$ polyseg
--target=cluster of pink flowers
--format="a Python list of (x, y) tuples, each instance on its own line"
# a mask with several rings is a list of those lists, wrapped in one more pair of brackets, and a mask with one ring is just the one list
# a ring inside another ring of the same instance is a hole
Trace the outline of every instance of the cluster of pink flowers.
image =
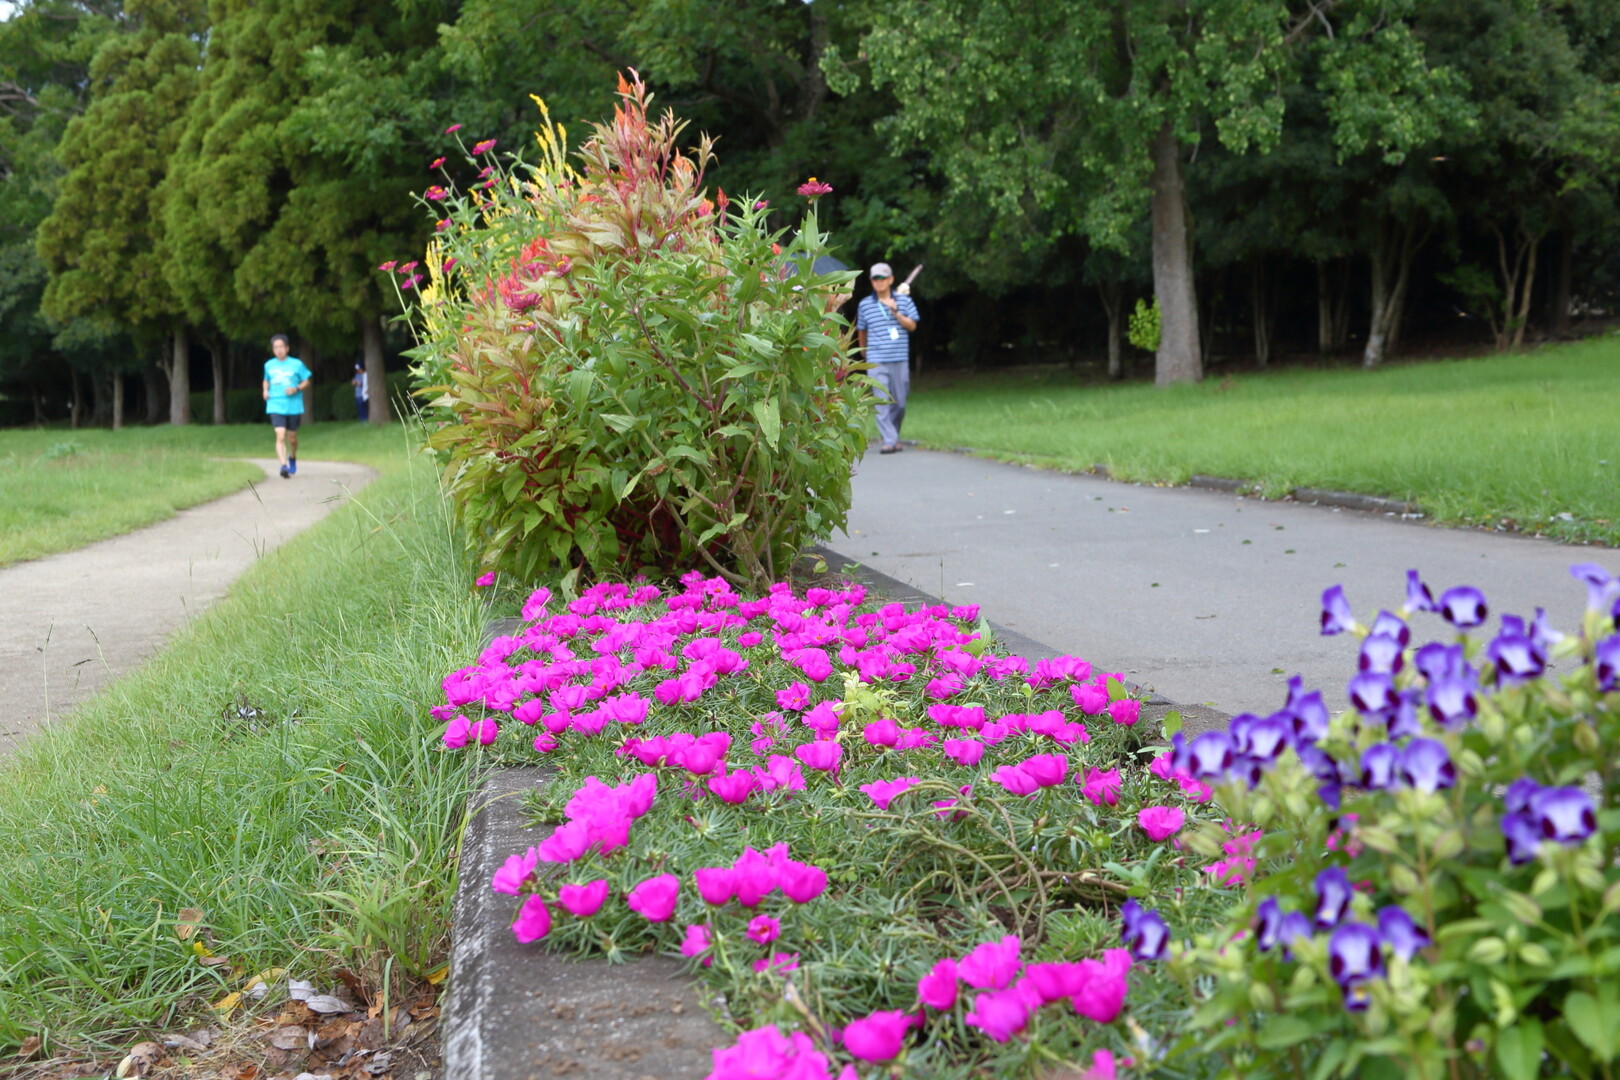
[(1025, 1028), (1036, 1011), (1047, 1004), (1067, 1000), (1074, 1012), (1098, 1023), (1109, 1023), (1118, 1015), (1127, 994), (1131, 957), (1125, 949), (1108, 949), (1101, 960), (1089, 959), (1072, 962), (1024, 963), (1021, 957), (1021, 940), (1010, 934), (997, 941), (981, 944), (960, 959), (943, 958), (917, 983), (920, 1003), (932, 1009), (946, 1011), (956, 1006), (961, 983), (979, 991), (963, 1021), (997, 1041), (1005, 1041)]

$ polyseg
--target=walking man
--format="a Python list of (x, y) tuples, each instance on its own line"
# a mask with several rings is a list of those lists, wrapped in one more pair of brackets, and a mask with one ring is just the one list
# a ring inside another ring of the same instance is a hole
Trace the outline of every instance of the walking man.
[(355, 392), (355, 403), (358, 421), (364, 422), (368, 420), (369, 410), (369, 397), (366, 372), (362, 364), (356, 363), (351, 381)]
[(869, 275), (874, 292), (859, 303), (856, 325), (863, 358), (872, 365), (871, 375), (883, 390), (885, 396), (876, 403), (876, 415), (881, 455), (900, 452), (900, 429), (904, 418), (909, 385), (909, 335), (918, 326), (919, 314), (915, 303), (909, 295), (892, 294), (893, 270), (885, 261), (871, 266)]
[(290, 348), (288, 336), (276, 333), (271, 340), (273, 357), (264, 364), (263, 394), (269, 419), (275, 430), (275, 442), (281, 478), (289, 478), (296, 474), (297, 433), (304, 411), (303, 392), (310, 384), (311, 373), (301, 360), (289, 356)]

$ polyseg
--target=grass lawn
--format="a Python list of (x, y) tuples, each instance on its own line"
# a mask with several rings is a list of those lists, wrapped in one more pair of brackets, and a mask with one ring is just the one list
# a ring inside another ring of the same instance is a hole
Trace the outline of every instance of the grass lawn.
[(1620, 455), (1613, 404), (1620, 399), (1620, 338), (1605, 337), (1508, 356), (1402, 365), (1379, 370), (1287, 370), (1175, 387), (1081, 385), (1063, 369), (922, 379), (912, 393), (906, 434), (933, 448), (970, 447), (995, 457), (1078, 471), (1103, 463), (1119, 479), (1179, 483), (1197, 472), (1252, 481), (1272, 497), (1302, 485), (1414, 500), (1434, 521), (1507, 528), (1573, 540), (1620, 544)]
[[(118, 432), (100, 429), (15, 429), (0, 431), (0, 566), (75, 548), (167, 519), (177, 511), (236, 491), (263, 475), (259, 468), (245, 462), (214, 460), (219, 457), (274, 457), (273, 437), (268, 425), (192, 426), (181, 428), (127, 428)], [(303, 457), (369, 461), (400, 449), (403, 437), (398, 424), (377, 431), (355, 422), (321, 423), (304, 430), (300, 450)]]
[[(133, 1040), (191, 1022), (253, 974), (275, 966), (317, 980), (336, 966), (349, 966), (374, 986), (421, 976), (442, 962), (457, 830), (468, 788), (467, 758), (438, 753), (439, 726), (425, 712), (441, 695), (437, 680), (477, 648), (486, 611), (472, 595), (469, 561), (448, 519), (431, 462), (413, 456), (400, 426), (379, 433), (334, 423), (316, 428), (304, 453), (371, 461), (382, 476), (307, 533), (258, 561), (219, 603), (188, 625), (159, 656), (62, 723), (27, 741), (0, 780), (0, 1057), (32, 1035), (45, 1038), (44, 1055), (73, 1052), (115, 1062)], [(265, 429), (196, 429), (119, 432), (130, 453), (263, 453), (270, 439)], [(178, 925), (184, 908), (201, 909), (203, 929), (183, 941)], [(205, 966), (196, 943), (228, 962)]]

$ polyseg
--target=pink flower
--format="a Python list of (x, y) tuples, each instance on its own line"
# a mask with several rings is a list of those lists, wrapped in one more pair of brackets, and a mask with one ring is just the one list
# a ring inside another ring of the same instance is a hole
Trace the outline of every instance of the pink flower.
[(710, 778), (707, 783), (709, 790), (724, 802), (733, 805), (741, 805), (760, 785), (758, 779), (749, 772), (738, 771), (725, 775)]
[[(1213, 863), (1208, 869), (1217, 884), (1226, 887), (1241, 885), (1256, 866), (1256, 861), (1252, 856), (1253, 847), (1263, 837), (1263, 831), (1256, 829), (1236, 836), (1222, 843), (1223, 851), (1230, 857)], [(1330, 850), (1332, 845), (1330, 836)]]
[(779, 871), (779, 884), (785, 896), (795, 904), (804, 904), (821, 895), (827, 887), (828, 879), (824, 870), (817, 866), (786, 859)]
[(1184, 822), (1184, 814), (1180, 809), (1160, 806), (1143, 808), (1138, 815), (1138, 824), (1154, 842), (1161, 841), (1179, 831)]
[(539, 860), (537, 849), (531, 846), (526, 853), (510, 855), (492, 877), (491, 887), (494, 892), (515, 896), (520, 894), (523, 885), (532, 877)]
[(1111, 703), (1108, 707), (1109, 714), (1115, 723), (1124, 726), (1134, 725), (1139, 719), (1141, 707), (1141, 702), (1128, 698), (1122, 698)]
[(525, 901), (512, 925), (513, 934), (518, 942), (526, 944), (542, 939), (549, 933), (551, 922), (550, 912), (542, 898), (537, 895), (530, 895)]
[(447, 273), (457, 264), (457, 260), (453, 257), (444, 260), (442, 267), (442, 270)]
[(794, 756), (807, 767), (823, 771), (837, 771), (841, 756), (841, 746), (836, 742), (828, 740), (818, 740), (795, 747)]
[(779, 881), (779, 870), (772, 860), (749, 846), (734, 863), (732, 868), (737, 902), (743, 906), (750, 908), (757, 906), (765, 896), (776, 889)]
[(707, 904), (718, 906), (728, 903), (736, 894), (735, 872), (730, 868), (722, 867), (699, 868), (694, 871), (694, 879), (700, 896)]
[(393, 272), (397, 264), (396, 260), (390, 260), (378, 265), (377, 270), (381, 272)]
[(992, 781), (998, 783), (1012, 795), (1029, 795), (1034, 793), (1040, 786), (1033, 777), (1018, 765), (1008, 765), (996, 769), (991, 776)]
[(899, 727), (894, 719), (883, 718), (865, 725), (862, 732), (863, 737), (868, 744), (876, 746), (893, 747), (899, 740), (900, 736)]
[(440, 219), (435, 222), (435, 232), (442, 232), (450, 226), (451, 221), (448, 217), (444, 219)]
[(887, 810), (892, 800), (921, 781), (919, 777), (904, 777), (893, 780), (881, 780), (860, 786), (860, 790), (869, 795), (880, 810)]
[(1006, 935), (997, 942), (987, 942), (978, 946), (963, 958), (956, 968), (961, 979), (977, 989), (1000, 989), (1006, 987), (1017, 974), (1021, 965), (1020, 957), (1021, 939), (1015, 935)]
[(1060, 753), (1031, 756), (1017, 766), (1024, 772), (1040, 787), (1051, 787), (1062, 783), (1068, 772), (1068, 758)]
[(491, 745), (498, 737), (498, 726), (493, 719), (485, 718), (471, 724), (471, 735), (482, 745)]
[(605, 878), (586, 884), (567, 884), (560, 887), (558, 902), (574, 916), (580, 918), (590, 918), (602, 907), (609, 892), (609, 883)]
[(400, 290), (411, 290), (416, 288), (422, 280), (422, 275), (411, 275), (400, 282)]
[(674, 874), (666, 873), (643, 881), (633, 888), (627, 898), (628, 906), (652, 922), (665, 922), (673, 915), (679, 890), (679, 880)]
[(492, 571), (484, 574), (475, 580), (475, 587), (488, 587), (494, 585), (496, 578), (496, 574)]
[(590, 825), (582, 820), (572, 820), (554, 828), (553, 832), (536, 847), (540, 860), (551, 863), (569, 863), (582, 856), (591, 846)]
[(779, 952), (773, 954), (768, 958), (754, 961), (752, 968), (755, 972), (773, 971), (779, 974), (784, 974), (797, 970), (799, 957), (799, 953), (783, 953)]
[(1117, 769), (1105, 771), (1092, 767), (1082, 783), (1084, 797), (1096, 805), (1116, 805), (1122, 785), (1121, 775)]
[(445, 162), (445, 157), (439, 156), (432, 161), (429, 166), (430, 170), (440, 168)]
[(448, 193), (446, 189), (438, 185), (432, 185), (424, 193), (424, 198), (430, 201), (441, 201), (447, 197)]
[[(1023, 983), (1045, 1003), (1067, 998), (1084, 991), (1093, 974), (1083, 961), (1033, 963), (1026, 966)], [(1092, 964), (1100, 970), (1100, 965)]]
[(535, 736), (533, 744), (534, 749), (540, 753), (548, 753), (556, 748), (558, 744), (549, 732), (543, 732)]
[(1111, 1051), (1104, 1049), (1093, 1052), (1093, 1066), (1083, 1074), (1081, 1080), (1116, 1080), (1117, 1076), (1115, 1060)]
[(830, 193), (834, 190), (831, 185), (818, 180), (814, 177), (810, 177), (808, 181), (797, 188), (797, 193), (813, 200), (823, 195)]
[[(954, 820), (959, 820), (965, 816), (964, 812), (951, 810), (959, 801), (955, 798), (948, 798), (931, 802), (936, 817), (943, 819), (948, 817)], [(972, 793), (972, 785), (968, 784), (959, 788), (959, 794), (964, 798)]]
[(845, 1027), (843, 1034), (844, 1045), (851, 1055), (864, 1061), (878, 1062), (891, 1060), (900, 1054), (907, 1033), (914, 1022), (911, 1016), (900, 1009), (876, 1012), (862, 1019), (853, 1021)]
[(1117, 948), (1106, 950), (1102, 961), (1090, 960), (1080, 961), (1088, 975), (1084, 989), (1070, 998), (1075, 1012), (1098, 1023), (1110, 1023), (1116, 1018), (1128, 993), (1127, 976), (1132, 963), (1128, 950)]
[(767, 915), (759, 915), (750, 920), (745, 935), (751, 940), (759, 944), (768, 944), (780, 937), (780, 923), (778, 919)]
[(1070, 686), (1070, 694), (1076, 705), (1088, 715), (1101, 715), (1110, 707), (1106, 688), (1090, 684), (1075, 684)]
[(938, 1010), (950, 1009), (956, 1001), (958, 990), (957, 965), (953, 958), (943, 958), (936, 963), (929, 973), (918, 981), (918, 999), (925, 1005)]
[(797, 711), (802, 711), (808, 707), (810, 702), (810, 688), (805, 683), (797, 682), (776, 693), (776, 700), (781, 708)]
[(974, 766), (980, 761), (985, 751), (985, 744), (980, 740), (948, 739), (941, 743), (945, 756), (963, 766)]
[(452, 134), (461, 129), (463, 125), (459, 123), (454, 123), (445, 129), (444, 134)]
[(456, 749), (464, 748), (470, 740), (472, 732), (472, 724), (465, 716), (457, 714), (448, 724), (441, 739), (446, 747)]
[(979, 994), (974, 1000), (974, 1008), (963, 1019), (967, 1025), (980, 1028), (988, 1036), (998, 1042), (1005, 1042), (1018, 1032), (1025, 1028), (1033, 1011), (1032, 1003), (1020, 989), (1013, 988)]
[(546, 607), (552, 596), (552, 592), (549, 588), (541, 587), (533, 592), (525, 603), (521, 611), (521, 617), (526, 622), (531, 622), (539, 618), (546, 613)]
[(475, 155), (479, 155), (487, 152), (493, 149), (497, 144), (497, 139), (489, 139), (478, 142), (474, 145), (471, 152)]
[[(713, 947), (709, 924), (692, 924), (685, 927), (685, 936), (679, 948), (682, 955), (690, 958), (699, 956)], [(707, 967), (712, 965), (712, 957), (704, 957), (700, 966)]]
[(413, 260), (398, 266), (397, 271), (402, 274), (407, 274), (414, 270), (419, 265), (417, 261)]

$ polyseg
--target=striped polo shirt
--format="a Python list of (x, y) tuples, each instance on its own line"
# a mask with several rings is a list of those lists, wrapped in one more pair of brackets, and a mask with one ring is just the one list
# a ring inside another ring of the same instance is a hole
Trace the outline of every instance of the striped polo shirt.
[[(864, 360), (870, 363), (908, 362), (909, 334), (885, 305), (880, 302), (874, 294), (866, 297), (859, 303), (856, 327), (867, 334)], [(914, 321), (919, 319), (918, 309), (910, 296), (896, 295), (894, 299), (901, 314)]]

